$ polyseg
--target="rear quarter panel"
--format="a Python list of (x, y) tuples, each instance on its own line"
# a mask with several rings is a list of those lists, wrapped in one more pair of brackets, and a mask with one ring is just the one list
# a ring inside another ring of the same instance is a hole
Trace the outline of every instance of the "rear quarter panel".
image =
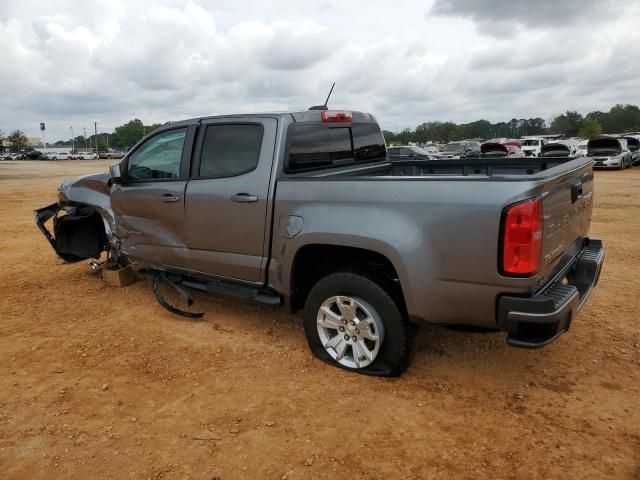
[[(394, 266), (398, 274), (409, 313), (413, 319), (441, 323), (460, 323), (495, 327), (495, 308), (497, 295), (501, 293), (527, 293), (535, 288), (535, 279), (517, 279), (501, 277), (498, 272), (498, 243), (502, 210), (507, 204), (542, 193), (542, 182), (489, 179), (412, 177), (408, 178), (380, 177), (376, 179), (287, 179), (279, 181), (276, 191), (275, 223), (269, 277), (270, 285), (287, 296), (290, 291), (290, 275), (296, 252), (306, 244), (325, 244), (349, 246), (371, 250), (386, 256)], [(289, 216), (302, 217), (302, 230), (292, 238), (286, 238), (276, 226), (286, 221)]]

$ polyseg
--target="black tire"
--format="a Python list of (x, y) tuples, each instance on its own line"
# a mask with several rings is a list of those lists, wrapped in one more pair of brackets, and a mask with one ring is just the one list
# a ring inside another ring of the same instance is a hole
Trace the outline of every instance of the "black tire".
[[(399, 307), (386, 290), (378, 284), (366, 277), (352, 272), (341, 272), (328, 275), (317, 282), (310, 291), (305, 303), (304, 322), (305, 333), (311, 350), (320, 359), (334, 366), (361, 374), (381, 376), (397, 376), (404, 372), (411, 362), (416, 328), (415, 324), (407, 320)], [(328, 299), (336, 295), (356, 297), (365, 301), (379, 313), (384, 329), (384, 336), (377, 355), (371, 364), (362, 368), (351, 368), (341, 364), (332, 358), (321, 342), (317, 326), (317, 315), (321, 305)]]

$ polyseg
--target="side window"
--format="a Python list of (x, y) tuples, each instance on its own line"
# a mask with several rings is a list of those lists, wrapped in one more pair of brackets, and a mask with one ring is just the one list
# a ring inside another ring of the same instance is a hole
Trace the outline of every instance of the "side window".
[(388, 154), (391, 155), (398, 155), (399, 148), (389, 148), (388, 150)]
[(129, 157), (126, 175), (126, 179), (139, 180), (166, 179), (174, 179), (179, 178), (181, 160), (187, 129), (184, 128), (161, 133), (149, 139)]
[(263, 125), (251, 124), (222, 124), (208, 126), (205, 134), (198, 175), (200, 177), (227, 177), (240, 175), (255, 169), (258, 163), (263, 134)]
[(399, 150), (399, 154), (401, 155), (405, 155), (407, 156), (411, 155), (412, 151), (410, 149), (406, 148), (400, 148)]

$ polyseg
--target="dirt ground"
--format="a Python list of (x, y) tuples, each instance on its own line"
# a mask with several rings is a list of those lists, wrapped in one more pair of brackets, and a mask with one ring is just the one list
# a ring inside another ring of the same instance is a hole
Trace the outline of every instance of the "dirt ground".
[(640, 248), (640, 168), (619, 172), (597, 172), (592, 235), (606, 240), (607, 256), (600, 283), (566, 335), (545, 349), (532, 351), (506, 347), (503, 333), (465, 333), (432, 326), (420, 328), (415, 362), (400, 379), (381, 379), (350, 374), (318, 361), (309, 353), (300, 320), (279, 309), (209, 297), (198, 297), (198, 305), (207, 313), (203, 321), (188, 321), (164, 311), (154, 299), (148, 281), (120, 289), (107, 286), (82, 263), (63, 266), (33, 223), (33, 209), (55, 202), (57, 185), (66, 177), (107, 169), (108, 161), (0, 162), (0, 477), (4, 479), (99, 478), (166, 479), (267, 479), (578, 478), (640, 479)]

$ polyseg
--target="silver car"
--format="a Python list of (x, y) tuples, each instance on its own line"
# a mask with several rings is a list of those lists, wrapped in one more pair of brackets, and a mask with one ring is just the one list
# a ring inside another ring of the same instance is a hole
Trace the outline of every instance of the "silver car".
[(625, 139), (616, 138), (607, 136), (602, 136), (589, 140), (587, 147), (587, 156), (593, 159), (594, 163), (594, 168), (611, 169), (617, 169), (621, 170), (632, 167), (632, 155)]

